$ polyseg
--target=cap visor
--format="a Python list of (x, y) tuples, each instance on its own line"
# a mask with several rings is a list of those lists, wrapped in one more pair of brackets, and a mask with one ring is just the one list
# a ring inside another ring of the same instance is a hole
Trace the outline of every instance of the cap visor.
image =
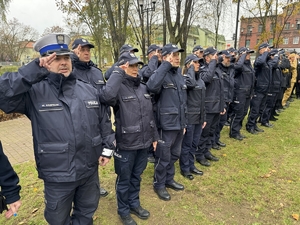
[(70, 51), (46, 51), (48, 52), (44, 54), (46, 55), (50, 55), (54, 53), (56, 53), (56, 55), (70, 55), (74, 53)]
[(247, 53), (254, 53), (256, 51), (253, 50), (249, 50), (251, 51), (247, 51)]
[(172, 51), (173, 53), (176, 52), (184, 52), (184, 49), (176, 49)]
[(129, 65), (139, 64), (143, 65), (144, 63), (141, 61), (137, 59), (132, 59), (134, 60), (129, 61)]
[(85, 44), (79, 44), (82, 46), (89, 46), (90, 48), (94, 48), (94, 45), (93, 45), (89, 43)]
[(132, 48), (128, 51), (132, 51), (137, 52), (140, 51), (136, 48)]

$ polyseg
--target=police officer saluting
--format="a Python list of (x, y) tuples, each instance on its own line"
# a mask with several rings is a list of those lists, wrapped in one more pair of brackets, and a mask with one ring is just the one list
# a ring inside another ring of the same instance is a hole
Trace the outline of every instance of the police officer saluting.
[(180, 69), (180, 52), (184, 51), (183, 49), (179, 49), (176, 45), (168, 44), (162, 48), (162, 53), (163, 61), (161, 65), (149, 79), (146, 85), (149, 91), (155, 94), (157, 99), (157, 114), (156, 112), (159, 138), (155, 155), (154, 190), (160, 199), (167, 201), (171, 199), (171, 197), (167, 191), (166, 187), (179, 191), (184, 189), (184, 186), (174, 181), (175, 170), (174, 163), (179, 159), (184, 130), (186, 126), (186, 120), (185, 116), (186, 106), (186, 85)]
[(34, 152), (38, 175), (44, 182), (45, 206), (44, 217), (50, 225), (80, 224), (93, 224), (92, 217), (98, 206), (100, 194), (100, 190), (98, 171), (98, 166), (107, 164), (113, 152), (115, 139), (105, 105), (100, 104), (98, 91), (89, 84), (76, 79), (72, 72), (72, 66), (68, 46), (70, 39), (66, 34), (49, 34), (38, 40), (33, 48), (40, 53), (41, 57), (20, 68), (18, 72), (10, 72), (3, 74), (0, 78), (0, 107), (5, 113), (17, 112), (25, 114), (31, 121), (34, 146)]

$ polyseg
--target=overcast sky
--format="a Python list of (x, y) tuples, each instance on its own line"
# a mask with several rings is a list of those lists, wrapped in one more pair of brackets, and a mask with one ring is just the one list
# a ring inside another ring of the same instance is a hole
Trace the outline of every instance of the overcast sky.
[(8, 20), (14, 18), (18, 19), (21, 22), (26, 25), (30, 25), (38, 31), (40, 35), (43, 33), (46, 28), (51, 27), (57, 25), (63, 27), (64, 25), (63, 18), (64, 16), (62, 12), (57, 9), (55, 2), (55, 0), (12, 0), (7, 17)]

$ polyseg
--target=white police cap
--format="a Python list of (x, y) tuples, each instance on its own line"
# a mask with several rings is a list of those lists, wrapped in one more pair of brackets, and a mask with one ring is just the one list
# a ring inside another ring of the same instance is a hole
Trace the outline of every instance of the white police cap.
[(64, 34), (49, 34), (44, 36), (43, 37), (36, 41), (33, 47), (35, 51), (39, 52), (41, 56), (47, 55), (51, 54), (55, 52), (58, 55), (69, 55), (73, 53), (69, 50), (68, 46), (70, 42), (70, 38), (68, 35)]

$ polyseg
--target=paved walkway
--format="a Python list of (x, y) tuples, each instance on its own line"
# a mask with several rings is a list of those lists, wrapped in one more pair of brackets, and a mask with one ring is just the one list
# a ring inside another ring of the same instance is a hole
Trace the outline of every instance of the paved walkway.
[(33, 145), (30, 120), (24, 116), (23, 117), (7, 121), (0, 122), (0, 139), (2, 143), (5, 153), (9, 159), (12, 165), (19, 164), (30, 160), (34, 160)]

